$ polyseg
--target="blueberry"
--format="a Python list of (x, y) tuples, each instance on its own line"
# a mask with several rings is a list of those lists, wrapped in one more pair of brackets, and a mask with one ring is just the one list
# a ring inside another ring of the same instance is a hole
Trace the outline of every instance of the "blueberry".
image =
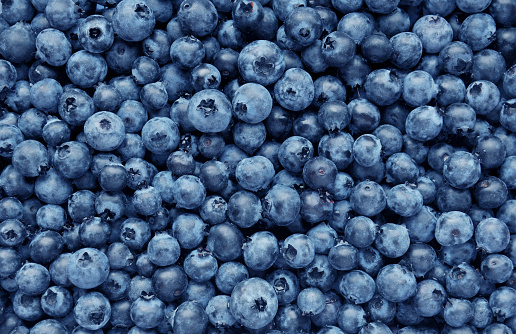
[(322, 41), (321, 48), (324, 61), (328, 66), (337, 67), (342, 67), (349, 63), (354, 55), (356, 50), (356, 46), (355, 42), (346, 32), (338, 31), (333, 31), (328, 34)]
[(208, 316), (210, 323), (216, 327), (229, 327), (233, 325), (236, 321), (229, 309), (229, 305), (231, 298), (226, 295), (218, 295), (211, 298), (206, 307), (205, 310)]
[(124, 40), (130, 42), (141, 41), (148, 37), (153, 31), (155, 24), (155, 15), (147, 3), (137, 0), (125, 0), (118, 3), (113, 14), (112, 23), (114, 32)]
[(313, 81), (310, 75), (305, 70), (297, 68), (293, 68), (286, 71), (280, 79), (274, 84), (274, 93), (276, 101), (283, 107), (288, 110), (295, 111), (300, 111), (309, 106), (312, 102), (315, 94)]
[[(443, 17), (436, 15), (425, 15), (416, 21), (412, 29), (413, 32), (416, 33), (421, 40), (424, 50), (429, 53), (436, 53), (440, 52), (442, 48), (451, 42), (453, 37), (453, 31), (451, 26)], [(426, 1), (426, 6), (434, 6), (435, 4)]]
[(163, 319), (165, 315), (165, 304), (159, 299), (154, 296), (143, 296), (132, 302), (130, 312), (131, 319), (138, 327), (146, 329), (153, 328), (157, 326)]
[(37, 53), (40, 57), (43, 60), (51, 66), (64, 66), (72, 54), (72, 47), (64, 33), (56, 29), (49, 28), (43, 30), (37, 34), (35, 45), (36, 45)]
[(301, 234), (293, 234), (286, 238), (280, 250), (281, 254), (288, 264), (294, 268), (301, 268), (305, 267), (313, 261), (315, 254), (315, 249), (312, 240), (305, 235)]
[(188, 105), (188, 118), (200, 132), (221, 132), (229, 125), (231, 118), (231, 103), (225, 95), (219, 91), (211, 89), (206, 89), (195, 94), (191, 99)]
[(375, 24), (373, 16), (365, 12), (352, 11), (342, 17), (339, 22), (337, 26), (337, 31), (346, 33), (354, 40), (356, 44), (360, 45), (366, 37), (372, 34), (374, 30), (374, 24)]
[(385, 208), (386, 204), (386, 195), (382, 187), (377, 183), (373, 181), (362, 181), (355, 186), (351, 194), (350, 198), (350, 202), (353, 209), (356, 212), (360, 215), (370, 217), (374, 216), (379, 213)]
[(458, 151), (455, 152), (445, 161), (443, 169), (443, 175), (450, 184), (456, 188), (465, 189), (474, 185), (480, 179), (481, 168), (479, 160), (472, 154), (468, 152)]
[(389, 190), (387, 197), (387, 206), (393, 211), (397, 214), (404, 217), (409, 217), (415, 215), (422, 209), (423, 203), (423, 198), (421, 193), (413, 186), (405, 184), (398, 184)]
[(455, 265), (446, 275), (446, 289), (448, 293), (452, 296), (460, 298), (471, 298), (475, 296), (479, 291), (482, 278), (480, 272), (474, 269), (471, 265), (465, 263), (461, 263), (463, 264)]
[(96, 330), (105, 326), (111, 315), (111, 307), (109, 302), (105, 296), (98, 292), (89, 292), (78, 299), (74, 308), (74, 317), (78, 324), (83, 327), (90, 330)]
[(251, 278), (241, 282), (236, 285), (231, 294), (231, 298), (229, 306), (231, 312), (237, 321), (241, 322), (245, 326), (252, 329), (257, 329), (263, 327), (271, 321), (272, 321), (278, 309), (278, 299), (273, 287), (265, 280), (258, 278)]
[[(367, 75), (364, 87), (367, 99), (379, 106), (391, 105), (398, 100), (402, 93), (402, 86), (407, 85), (407, 83), (401, 81), (394, 72), (386, 69), (380, 69), (374, 71)], [(403, 89), (407, 89), (404, 86)], [(403, 91), (404, 95), (405, 91)]]
[[(381, 269), (376, 279), (377, 290), (384, 298), (392, 302), (401, 302), (406, 300), (415, 294), (417, 287), (415, 278), (412, 272), (402, 265), (396, 264), (390, 264)], [(392, 283), (396, 281), (396, 285)]]
[(408, 32), (402, 32), (391, 37), (390, 41), (393, 48), (393, 52), (391, 58), (391, 62), (396, 66), (403, 69), (409, 68), (415, 66), (419, 61), (422, 55), (423, 47), (422, 43), (418, 36), (414, 33)]
[(448, 73), (454, 75), (460, 75), (466, 73), (471, 69), (473, 61), (473, 55), (472, 48), (464, 42), (454, 41), (445, 46), (440, 52), (439, 55), (440, 61), (443, 65), (444, 70)]
[(105, 59), (100, 55), (95, 53), (91, 53), (85, 50), (81, 50), (72, 54), (66, 64), (66, 73), (71, 82), (82, 88), (90, 88), (97, 84), (105, 79), (108, 71), (108, 67)]
[(218, 19), (217, 10), (211, 1), (203, 0), (202, 1), (196, 0), (186, 0), (181, 3), (178, 11), (177, 16), (181, 29), (184, 33), (193, 35), (197, 37), (203, 37), (210, 34), (216, 27)]
[(366, 313), (360, 305), (356, 305), (351, 303), (344, 303), (339, 309), (337, 316), (337, 320), (339, 328), (347, 332), (351, 332), (358, 333), (361, 328), (367, 324)]

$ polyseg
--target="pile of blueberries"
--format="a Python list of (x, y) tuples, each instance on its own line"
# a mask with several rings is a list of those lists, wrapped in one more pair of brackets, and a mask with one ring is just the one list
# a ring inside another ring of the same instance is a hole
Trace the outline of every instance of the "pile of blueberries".
[(516, 0), (2, 0), (0, 10), (0, 334), (516, 334)]

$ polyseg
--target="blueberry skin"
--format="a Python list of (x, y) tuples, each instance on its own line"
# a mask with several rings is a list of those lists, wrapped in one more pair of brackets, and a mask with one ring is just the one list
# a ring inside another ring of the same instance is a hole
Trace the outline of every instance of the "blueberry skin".
[(154, 296), (150, 297), (146, 295), (145, 297), (141, 297), (134, 301), (131, 305), (130, 313), (131, 319), (137, 326), (141, 328), (148, 329), (156, 327), (164, 318), (165, 314), (165, 304), (159, 299)]
[(233, 326), (236, 320), (231, 313), (229, 309), (229, 304), (231, 299), (230, 296), (224, 295), (218, 295), (211, 298), (206, 307), (205, 310), (208, 316), (210, 323), (217, 328), (222, 327), (229, 327)]
[(231, 298), (229, 306), (231, 312), (237, 321), (241, 323), (246, 327), (252, 329), (257, 329), (263, 327), (273, 320), (278, 308), (278, 300), (274, 288), (266, 281), (260, 278), (255, 277), (242, 281), (236, 285), (231, 294)]
[(49, 169), (45, 174), (41, 175), (36, 179), (35, 186), (35, 193), (38, 198), (42, 201), (48, 204), (57, 204), (59, 205), (65, 203), (73, 192), (73, 187), (70, 181), (62, 176), (54, 169)]
[(20, 268), (16, 274), (15, 279), (18, 286), (18, 290), (25, 295), (33, 296), (42, 294), (48, 287), (50, 282), (50, 275), (47, 269), (39, 264), (30, 262), (25, 264)]
[(240, 161), (236, 167), (235, 174), (237, 181), (242, 188), (255, 192), (267, 188), (274, 175), (274, 166), (270, 160), (261, 156), (254, 156), (256, 157), (247, 158)]
[(247, 267), (239, 262), (224, 262), (219, 268), (215, 277), (215, 283), (218, 289), (222, 292), (229, 295), (237, 284), (242, 281), (249, 278), (249, 273)]
[(454, 187), (460, 189), (466, 189), (471, 187), (480, 179), (481, 167), (479, 160), (475, 156), (468, 152), (459, 151), (454, 153), (445, 161), (443, 169), (443, 175), (448, 182)]
[(475, 239), (477, 246), (483, 250), (488, 253), (497, 253), (502, 251), (508, 246), (509, 242), (510, 234), (509, 229), (505, 223), (501, 220), (496, 218), (488, 218), (483, 220), (476, 226), (475, 231)]
[(305, 235), (301, 234), (293, 234), (286, 238), (282, 246), (281, 247), (280, 252), (283, 257), (291, 267), (296, 268), (303, 268), (310, 264), (313, 260), (315, 256), (315, 247), (311, 239)]
[(70, 179), (75, 179), (85, 174), (88, 170), (92, 159), (88, 148), (85, 144), (75, 141), (67, 142), (57, 147), (53, 158), (54, 168), (63, 176)]
[(107, 298), (102, 294), (98, 292), (89, 292), (78, 299), (74, 308), (74, 317), (78, 324), (83, 327), (90, 330), (96, 330), (105, 326), (109, 320), (111, 315), (111, 306)]
[(378, 274), (376, 279), (377, 291), (386, 299), (392, 302), (402, 302), (408, 299), (414, 295), (417, 289), (416, 280), (412, 272), (402, 265), (396, 264), (390, 264), (383, 267)]
[(488, 14), (472, 14), (465, 19), (461, 26), (459, 37), (461, 41), (468, 44), (474, 52), (485, 48), (492, 43), (495, 38), (496, 30), (496, 24), (493, 18)]
[(146, 122), (142, 129), (142, 137), (143, 143), (148, 150), (156, 154), (167, 154), (174, 150), (178, 146), (180, 138), (178, 124), (167, 117), (155, 117)]
[(437, 242), (443, 246), (449, 246), (461, 244), (467, 241), (473, 236), (474, 230), (473, 224), (471, 218), (465, 213), (457, 211), (450, 211), (442, 214), (438, 219), (436, 223), (435, 236)]
[(104, 80), (106, 77), (108, 69), (107, 63), (101, 55), (89, 52), (84, 50), (80, 50), (71, 55), (66, 64), (66, 73), (71, 82), (82, 88), (91, 88), (96, 84)]
[(481, 262), (480, 269), (481, 272), (487, 282), (498, 284), (506, 282), (512, 277), (514, 265), (510, 258), (504, 255), (500, 254), (490, 254)]
[(356, 51), (356, 46), (355, 42), (347, 33), (340, 31), (333, 31), (323, 38), (321, 45), (322, 55), (326, 64), (332, 67), (342, 67), (349, 63)]
[(349, 303), (344, 303), (339, 309), (337, 316), (337, 320), (339, 328), (346, 332), (353, 333), (358, 333), (362, 327), (363, 327), (367, 324), (366, 313), (360, 305), (356, 305)]
[(516, 66), (512, 66), (504, 73), (503, 78), (503, 90), (511, 97), (512, 97), (516, 96), (516, 80), (515, 76), (516, 72)]
[(109, 264), (107, 256), (98, 250), (93, 248), (83, 248), (73, 253), (68, 260), (67, 273), (68, 278), (73, 285), (82, 289), (90, 289), (101, 285), (107, 278), (109, 274)]
[[(49, 167), (49, 161), (48, 152), (45, 146), (39, 142), (34, 140), (25, 140), (14, 147), (14, 150), (12, 154), (12, 162), (14, 167), (25, 177), (36, 177), (47, 171)], [(7, 135), (10, 132), (17, 136), (16, 131), (5, 131)], [(8, 126), (6, 126), (6, 130), (12, 130)], [(11, 148), (14, 145), (9, 144)]]
[(374, 30), (374, 18), (369, 14), (365, 12), (350, 12), (342, 17), (339, 22), (337, 26), (337, 31), (346, 33), (354, 40), (356, 44), (361, 45), (364, 39), (368, 36), (372, 34)]
[(105, 111), (101, 111), (94, 114), (87, 119), (84, 125), (84, 131), (86, 138), (88, 144), (95, 149), (101, 151), (111, 151), (120, 146), (124, 138), (125, 126), (123, 122), (119, 116), (113, 113)]
[(451, 25), (443, 17), (436, 15), (425, 15), (417, 20), (414, 24), (412, 30), (421, 40), (424, 50), (428, 53), (439, 53), (441, 49), (452, 41), (453, 37), (453, 31)]
[(502, 104), (502, 108), (500, 112), (500, 118), (499, 120), (501, 125), (506, 129), (514, 132), (516, 129), (516, 118), (513, 113), (514, 113), (514, 109), (516, 108), (516, 99), (511, 99), (506, 101)]
[(398, 100), (402, 93), (402, 83), (395, 73), (386, 69), (380, 69), (374, 71), (367, 75), (364, 87), (367, 99), (379, 106), (391, 105)]
[(402, 69), (406, 69), (410, 68), (414, 66), (418, 63), (422, 56), (423, 46), (421, 41), (418, 36), (414, 33), (408, 32), (403, 32), (391, 37), (390, 41), (393, 48), (393, 52), (391, 58), (391, 62), (397, 67)]
[(500, 52), (493, 50), (489, 49), (485, 49), (476, 53), (473, 59), (473, 65), (471, 69), (471, 73), (472, 79), (477, 80), (486, 80), (491, 82), (496, 83), (502, 78), (504, 73), (506, 69), (506, 63), (505, 59)]
[(363, 304), (369, 302), (373, 298), (376, 289), (374, 279), (366, 273), (362, 271), (358, 270), (353, 270), (343, 275), (339, 283), (339, 290), (342, 295), (350, 302), (357, 304)]
[(202, 1), (184, 0), (180, 6), (177, 15), (181, 29), (184, 33), (193, 35), (198, 38), (208, 35), (215, 30), (218, 20), (218, 16), (216, 8), (211, 1), (204, 0)]
[(134, 42), (141, 41), (148, 37), (153, 31), (155, 24), (155, 15), (149, 6), (145, 1), (135, 0), (124, 0), (118, 3), (113, 13), (112, 22), (114, 32), (122, 39), (129, 42)]
[(373, 181), (362, 181), (355, 186), (350, 197), (350, 202), (353, 209), (356, 212), (360, 215), (371, 217), (376, 215), (381, 212), (385, 208), (386, 204), (386, 195), (382, 187), (377, 183)]
[(468, 322), (473, 318), (474, 314), (473, 306), (469, 300), (463, 299), (449, 298), (444, 308), (443, 315), (445, 322), (449, 325), (454, 327), (458, 327), (462, 326)]
[(414, 296), (414, 306), (417, 312), (421, 315), (426, 317), (430, 317), (434, 316), (438, 314), (443, 310), (445, 302), (447, 297), (447, 293), (445, 289), (441, 284), (434, 280), (427, 279), (418, 283), (415, 295)]
[(67, 315), (71, 310), (73, 306), (73, 298), (70, 292), (66, 288), (59, 286), (52, 286), (43, 293), (41, 297), (41, 306), (43, 311), (47, 314), (53, 317), (63, 317)]
[(162, 233), (157, 235), (156, 235), (149, 241), (148, 248), (149, 260), (153, 263), (159, 266), (168, 266), (174, 264), (178, 259), (180, 255), (180, 248), (179, 244), (175, 238), (166, 233)]
[(24, 22), (16, 22), (16, 23), (2, 31), (0, 34), (0, 52), (5, 60), (15, 63), (27, 62), (33, 59), (36, 50), (35, 43), (36, 37), (29, 24)]
[(282, 143), (278, 152), (278, 158), (282, 166), (287, 170), (291, 172), (298, 173), (302, 171), (304, 165), (309, 159), (313, 157), (314, 153), (314, 149), (312, 143), (304, 137), (298, 136), (291, 136)]
[(442, 63), (444, 71), (450, 74), (455, 75), (461, 75), (470, 71), (473, 61), (473, 52), (471, 47), (467, 44), (459, 41), (455, 41), (450, 43), (441, 50), (439, 54), (440, 62)]
[[(50, 332), (58, 334), (63, 334), (68, 333), (68, 331), (64, 325), (60, 322), (54, 319), (46, 319), (37, 323), (30, 329), (30, 333), (33, 334), (42, 334), (48, 332)], [(17, 334), (16, 330), (13, 330), (13, 333)], [(19, 333), (25, 333), (23, 331)]]
[(62, 95), (60, 96), (57, 110), (62, 119), (68, 124), (74, 126), (79, 125), (83, 125), (86, 120), (95, 112), (95, 107), (92, 99), (84, 90), (77, 88), (72, 88), (66, 87), (63, 91)]
[(489, 300), (489, 305), (491, 308), (495, 317), (499, 320), (504, 320), (512, 317), (516, 315), (516, 307), (513, 301), (516, 296), (516, 290), (510, 287), (504, 286), (497, 289), (490, 295)]
[(315, 42), (320, 36), (322, 32), (322, 22), (321, 18), (315, 9), (308, 7), (296, 7), (287, 16), (285, 20), (285, 33), (291, 40), (300, 45), (304, 46), (308, 46)]
[(403, 85), (403, 98), (407, 104), (411, 106), (416, 107), (422, 106), (427, 104), (434, 98), (435, 98), (438, 92), (437, 87), (432, 77), (428, 72), (424, 71), (417, 70), (410, 73), (404, 78)]
[(190, 100), (188, 104), (188, 118), (195, 127), (198, 130), (205, 133), (220, 132), (227, 128), (231, 120), (231, 113), (232, 107), (228, 98), (220, 91), (212, 89), (207, 89), (196, 93)]
[(420, 106), (410, 112), (405, 122), (405, 126), (407, 133), (412, 139), (420, 141), (428, 141), (433, 139), (439, 135), (443, 126), (443, 117), (437, 108), (429, 106)]
[(250, 236), (243, 246), (243, 253), (244, 261), (250, 269), (261, 271), (268, 269), (272, 266), (279, 256), (279, 248), (277, 239), (273, 234), (267, 231), (259, 231)]
[(398, 184), (389, 190), (387, 197), (387, 206), (397, 214), (403, 217), (409, 217), (415, 215), (422, 209), (423, 205), (423, 198), (421, 193), (414, 187), (409, 185), (403, 184)]
[(482, 80), (473, 82), (467, 87), (465, 99), (467, 101), (465, 102), (471, 105), (478, 115), (484, 115), (488, 114), (496, 108), (500, 101), (500, 92), (495, 84), (489, 81)]
[(396, 9), (400, 1), (398, 0), (382, 0), (378, 1), (372, 0), (365, 0), (365, 2), (370, 11), (375, 12), (373, 13), (386, 14), (391, 13), (392, 11)]
[(64, 33), (56, 29), (51, 28), (47, 28), (38, 33), (36, 40), (36, 47), (38, 56), (44, 61), (52, 66), (64, 66), (72, 54), (72, 47)]
[(114, 31), (110, 21), (108, 21), (103, 15), (92, 15), (80, 22), (78, 30), (79, 36), (79, 40), (83, 48), (87, 51), (95, 53), (101, 53), (108, 50), (112, 45), (114, 41)]
[(252, 83), (248, 83), (240, 86), (234, 94), (232, 101), (233, 110), (238, 119), (247, 123), (255, 124), (264, 121), (271, 113), (273, 101), (269, 92), (265, 87), (260, 84)]
[(277, 102), (283, 107), (288, 110), (295, 111), (300, 111), (308, 107), (313, 102), (315, 91), (313, 82), (311, 76), (305, 70), (297, 68), (294, 68), (287, 70), (274, 86), (274, 95)]
[(263, 210), (263, 214), (277, 225), (282, 226), (287, 225), (293, 222), (300, 211), (301, 201), (298, 192), (290, 187), (278, 184), (272, 187), (267, 193), (265, 197), (262, 201)]

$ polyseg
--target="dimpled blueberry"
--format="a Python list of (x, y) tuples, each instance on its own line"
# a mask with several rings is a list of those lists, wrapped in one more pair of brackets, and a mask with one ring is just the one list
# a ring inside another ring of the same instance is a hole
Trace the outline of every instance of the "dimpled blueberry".
[(404, 301), (408, 299), (414, 295), (417, 289), (416, 280), (412, 272), (402, 265), (396, 264), (389, 264), (381, 269), (376, 279), (377, 290), (384, 298), (392, 302), (396, 302), (396, 303)]
[(155, 23), (155, 17), (153, 12), (145, 0), (123, 0), (117, 4), (112, 19), (113, 28), (114, 32), (124, 40), (130, 42), (141, 41), (148, 37), (153, 31)]
[(315, 94), (313, 80), (309, 73), (302, 69), (298, 68), (293, 68), (288, 70), (287, 70), (274, 86), (274, 94), (277, 102), (286, 109), (293, 111), (300, 111), (309, 106), (312, 102)]
[(471, 153), (462, 151), (458, 151), (454, 153), (444, 162), (443, 175), (448, 182), (454, 187), (460, 189), (466, 189), (473, 186), (480, 178), (481, 170), (481, 166), (479, 160)]
[(91, 289), (100, 285), (106, 280), (109, 274), (109, 264), (107, 256), (98, 250), (93, 248), (83, 248), (73, 253), (68, 260), (67, 271), (68, 279), (76, 286), (83, 289)]
[(274, 288), (266, 281), (260, 278), (255, 277), (242, 281), (236, 285), (231, 294), (231, 298), (229, 306), (231, 312), (237, 321), (241, 323), (245, 326), (252, 329), (257, 329), (263, 327), (273, 320), (278, 308), (278, 300)]
[(90, 330), (96, 330), (105, 326), (111, 317), (111, 305), (106, 297), (102, 294), (98, 292), (89, 292), (78, 299), (74, 308), (74, 317), (78, 324), (83, 327)]
[(238, 67), (240, 75), (247, 81), (257, 83), (266, 86), (274, 83), (282, 76), (285, 71), (286, 64), (284, 55), (280, 48), (275, 44), (269, 41), (263, 40), (258, 40), (250, 43), (243, 48), (238, 57)]
[(220, 91), (212, 89), (205, 89), (195, 94), (189, 101), (187, 110), (188, 118), (197, 130), (205, 133), (220, 132), (227, 128), (231, 120), (231, 114), (232, 108), (231, 103), (227, 97)]
[(125, 129), (124, 123), (119, 116), (113, 113), (105, 111), (101, 111), (94, 114), (87, 119), (84, 125), (84, 132), (88, 145), (97, 150), (102, 151), (111, 151), (119, 147), (124, 139)]
[(474, 228), (471, 218), (465, 213), (457, 211), (450, 211), (442, 214), (438, 219), (436, 224), (435, 235), (437, 242), (443, 246), (449, 246), (461, 244), (467, 241), (473, 236)]
[(268, 117), (271, 112), (273, 102), (269, 92), (264, 86), (254, 83), (247, 83), (237, 89), (232, 100), (233, 110), (235, 114), (240, 120), (248, 123), (255, 124), (263, 121)]
[(451, 42), (453, 37), (453, 31), (451, 25), (443, 17), (436, 15), (427, 15), (418, 19), (413, 26), (412, 30), (421, 40), (424, 50), (429, 53), (436, 53), (440, 52), (442, 48)]
[(391, 105), (398, 100), (402, 93), (402, 82), (396, 75), (394, 72), (386, 69), (380, 69), (374, 71), (367, 75), (364, 87), (366, 94), (366, 98), (379, 106)]

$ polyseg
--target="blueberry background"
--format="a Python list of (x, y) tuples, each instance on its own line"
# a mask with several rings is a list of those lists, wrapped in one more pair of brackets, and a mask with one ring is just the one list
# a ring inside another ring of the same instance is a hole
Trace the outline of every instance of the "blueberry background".
[(516, 0), (4, 0), (0, 7), (0, 334), (516, 334)]

